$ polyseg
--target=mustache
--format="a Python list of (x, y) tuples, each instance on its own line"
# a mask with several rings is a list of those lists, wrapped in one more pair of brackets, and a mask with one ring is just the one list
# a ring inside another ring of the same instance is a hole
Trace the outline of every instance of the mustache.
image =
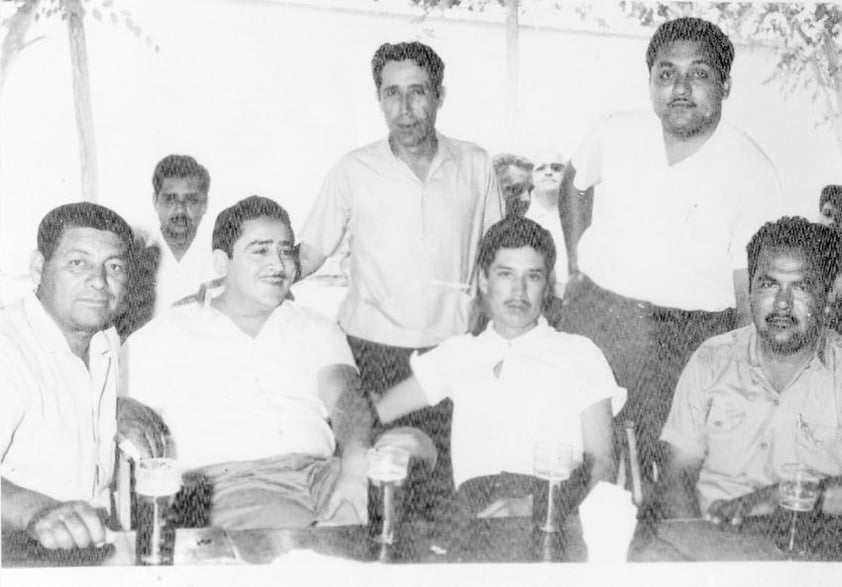
[(794, 315), (790, 313), (786, 312), (777, 312), (769, 315), (764, 319), (767, 324), (778, 321), (786, 321), (792, 324), (799, 322)]

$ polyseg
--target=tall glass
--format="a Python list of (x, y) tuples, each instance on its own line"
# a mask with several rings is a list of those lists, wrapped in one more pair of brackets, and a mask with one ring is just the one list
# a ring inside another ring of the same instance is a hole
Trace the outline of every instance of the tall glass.
[(182, 481), (181, 472), (175, 460), (164, 458), (139, 459), (135, 468), (135, 487), (137, 511), (136, 552), (136, 563), (140, 565), (172, 565), (173, 561), (176, 529), (173, 508), (175, 497), (181, 487)]
[(820, 494), (821, 477), (817, 472), (802, 464), (787, 464), (782, 467), (782, 473), (778, 491), (778, 503), (785, 513), (787, 518), (777, 539), (777, 546), (784, 552), (788, 554), (802, 554), (808, 550), (810, 537), (810, 513), (814, 510)]
[(564, 443), (552, 441), (539, 441), (534, 444), (533, 451), (533, 468), (535, 476), (548, 482), (546, 517), (539, 529), (549, 534), (559, 532), (558, 512), (560, 496), (559, 495), (560, 483), (568, 479), (573, 468), (573, 462), (574, 450), (572, 446)]
[(409, 454), (406, 450), (395, 447), (384, 447), (377, 449), (370, 449), (368, 453), (368, 476), (373, 489), (371, 515), (370, 522), (377, 542), (384, 544), (393, 544), (395, 539), (395, 532), (399, 515), (399, 489), (408, 473)]

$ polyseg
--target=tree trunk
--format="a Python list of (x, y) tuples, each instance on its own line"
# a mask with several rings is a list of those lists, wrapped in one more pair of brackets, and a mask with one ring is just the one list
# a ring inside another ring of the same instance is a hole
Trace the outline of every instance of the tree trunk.
[(84, 11), (80, 0), (63, 0), (68, 26), (72, 72), (75, 113), (79, 143), (82, 197), (85, 201), (96, 202), (98, 182), (96, 147), (90, 91), (90, 84), (84, 25)]
[(40, 0), (30, 0), (18, 6), (14, 14), (5, 21), (0, 32), (1, 39), (0, 44), (0, 94), (2, 92), (5, 82), (14, 63), (21, 50), (25, 45), (25, 39), (37, 9)]
[(506, 73), (505, 86), (506, 130), (508, 149), (519, 149), (518, 139), (519, 129), (518, 102), (519, 72), (519, 43), (518, 0), (506, 0), (507, 13), (505, 25), (506, 33)]

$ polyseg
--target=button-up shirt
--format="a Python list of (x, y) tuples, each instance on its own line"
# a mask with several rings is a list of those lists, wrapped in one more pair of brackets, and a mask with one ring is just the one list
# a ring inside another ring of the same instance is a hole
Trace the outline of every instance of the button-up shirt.
[(300, 240), (326, 256), (335, 252), (347, 230), (351, 233), (350, 283), (347, 295), (339, 311), (339, 324), (352, 336), (392, 346), (416, 348), (436, 345), (446, 338), (466, 331), (472, 281), (479, 242), (486, 229), (502, 217), (502, 205), (491, 161), (486, 152), (475, 145), (438, 135), (438, 149), (426, 178), (420, 180), (406, 163), (392, 153), (387, 139), (358, 149), (343, 157), (328, 174), (311, 212), (299, 234)]
[(826, 475), (842, 475), (842, 437), (840, 433), (842, 400), (842, 337), (826, 330), (815, 353), (781, 393), (773, 387), (760, 364), (757, 333), (753, 324), (715, 337), (705, 342), (690, 359), (678, 383), (671, 411), (661, 437), (689, 455), (704, 459), (697, 486), (699, 502), (703, 513), (715, 499), (732, 499), (779, 481), (783, 464), (798, 462), (808, 465)]
[(57, 325), (33, 294), (16, 305), (0, 311), (0, 448), (2, 477), (21, 487), (39, 492), (60, 501), (81, 500), (107, 508), (109, 504), (108, 488), (114, 468), (114, 437), (116, 430), (117, 360), (119, 349), (119, 339), (114, 329), (96, 333), (90, 341), (88, 367), (71, 350), (68, 342)]

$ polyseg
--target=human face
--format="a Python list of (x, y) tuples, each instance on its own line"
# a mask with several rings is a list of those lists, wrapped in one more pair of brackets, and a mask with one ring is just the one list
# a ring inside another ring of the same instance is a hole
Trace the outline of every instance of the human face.
[(192, 242), (200, 222), (207, 209), (207, 194), (201, 191), (199, 178), (195, 177), (177, 178), (164, 178), (159, 191), (154, 198), (155, 208), (159, 219), (162, 233), (169, 239), (180, 241)]
[(443, 87), (440, 96), (436, 96), (427, 71), (410, 60), (387, 62), (383, 68), (378, 98), (390, 133), (390, 139), (393, 144), (405, 148), (416, 148), (434, 140), (436, 116), (443, 99)]
[(529, 171), (515, 165), (509, 165), (500, 176), (500, 186), (503, 193), (506, 198), (510, 197), (519, 196), (528, 191), (530, 176)]
[(34, 254), (32, 262), (32, 272), (37, 284), (37, 295), (46, 311), (51, 315), (66, 337), (92, 334), (109, 326), (121, 308), (127, 279), (127, 254), (126, 245), (115, 233), (87, 227), (71, 227), (65, 229), (51, 258), (47, 261), (39, 251)]
[(730, 94), (730, 77), (723, 81), (715, 68), (709, 55), (698, 41), (675, 41), (661, 47), (656, 55), (650, 74), (650, 96), (654, 111), (661, 121), (664, 131), (675, 138), (684, 139), (700, 135), (709, 135), (716, 127), (721, 117), (722, 101)]
[(552, 160), (538, 163), (533, 170), (532, 177), (532, 181), (535, 188), (545, 192), (558, 191), (560, 190), (564, 165), (559, 161)]
[(829, 226), (837, 230), (842, 230), (842, 207), (838, 206), (835, 202), (827, 201), (821, 206), (819, 222), (824, 225)]
[(820, 274), (807, 260), (799, 249), (761, 249), (756, 270), (751, 282), (750, 300), (753, 320), (764, 348), (776, 354), (788, 355), (812, 348), (820, 333), (826, 301), (826, 296)]
[(479, 287), (496, 332), (505, 338), (512, 339), (525, 333), (535, 327), (542, 311), (543, 302), (548, 291), (548, 272), (543, 255), (530, 246), (517, 248), (502, 248), (498, 250), (486, 274), (480, 272)]
[(234, 244), (231, 258), (222, 250), (214, 251), (217, 268), (225, 277), (225, 295), (243, 314), (267, 314), (282, 303), (287, 296), (296, 276), (294, 245), (289, 227), (279, 220), (267, 216), (244, 221), (240, 237)]

